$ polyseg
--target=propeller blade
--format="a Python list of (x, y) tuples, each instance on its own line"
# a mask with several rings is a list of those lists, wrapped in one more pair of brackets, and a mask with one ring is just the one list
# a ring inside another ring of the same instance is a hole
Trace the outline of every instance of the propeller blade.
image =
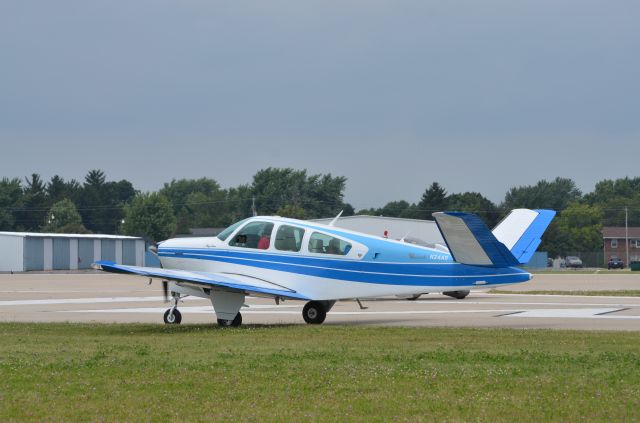
[(168, 281), (164, 280), (163, 279), (162, 283), (164, 298), (164, 302), (169, 302), (168, 293)]

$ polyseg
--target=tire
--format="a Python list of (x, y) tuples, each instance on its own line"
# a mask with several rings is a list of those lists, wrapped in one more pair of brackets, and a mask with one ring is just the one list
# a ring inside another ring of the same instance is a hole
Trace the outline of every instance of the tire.
[(169, 315), (172, 309), (167, 309), (164, 314), (164, 323), (167, 324), (180, 324), (181, 322), (181, 317), (182, 317), (180, 312), (177, 308), (173, 310), (173, 314), (170, 318)]
[(241, 326), (242, 322), (242, 316), (240, 312), (238, 312), (233, 320), (220, 319), (216, 319), (219, 326), (224, 327), (237, 327)]
[(324, 306), (320, 302), (312, 301), (307, 303), (304, 307), (302, 312), (303, 318), (307, 324), (322, 324), (326, 318), (326, 311)]
[(467, 297), (469, 295), (470, 291), (466, 290), (462, 290), (460, 291), (455, 291), (443, 292), (443, 294), (451, 297), (457, 299), (463, 299)]

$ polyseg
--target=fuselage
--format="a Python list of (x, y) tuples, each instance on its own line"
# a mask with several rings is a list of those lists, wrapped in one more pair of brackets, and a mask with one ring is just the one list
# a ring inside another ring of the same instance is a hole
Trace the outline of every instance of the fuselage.
[[(158, 255), (164, 268), (213, 273), (223, 273), (248, 283), (267, 282), (295, 291), (315, 300), (330, 300), (462, 290), (524, 282), (531, 278), (531, 274), (516, 267), (499, 268), (488, 266), (475, 266), (456, 263), (446, 248), (431, 248), (359, 233), (331, 226), (277, 217), (253, 217), (231, 227), (219, 237), (169, 239), (158, 246)], [(255, 230), (262, 229), (268, 236)]]

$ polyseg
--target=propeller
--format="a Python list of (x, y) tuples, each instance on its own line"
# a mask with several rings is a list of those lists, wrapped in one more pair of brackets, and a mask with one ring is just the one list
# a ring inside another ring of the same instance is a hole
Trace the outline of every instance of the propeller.
[(164, 303), (169, 302), (168, 291), (168, 281), (164, 280), (162, 280), (162, 285), (164, 297)]

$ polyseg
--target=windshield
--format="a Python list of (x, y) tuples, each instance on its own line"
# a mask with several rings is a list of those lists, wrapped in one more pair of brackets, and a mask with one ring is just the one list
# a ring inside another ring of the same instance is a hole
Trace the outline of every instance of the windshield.
[(224, 241), (241, 225), (248, 220), (248, 219), (248, 218), (235, 223), (228, 227), (217, 235), (217, 238), (223, 241)]

